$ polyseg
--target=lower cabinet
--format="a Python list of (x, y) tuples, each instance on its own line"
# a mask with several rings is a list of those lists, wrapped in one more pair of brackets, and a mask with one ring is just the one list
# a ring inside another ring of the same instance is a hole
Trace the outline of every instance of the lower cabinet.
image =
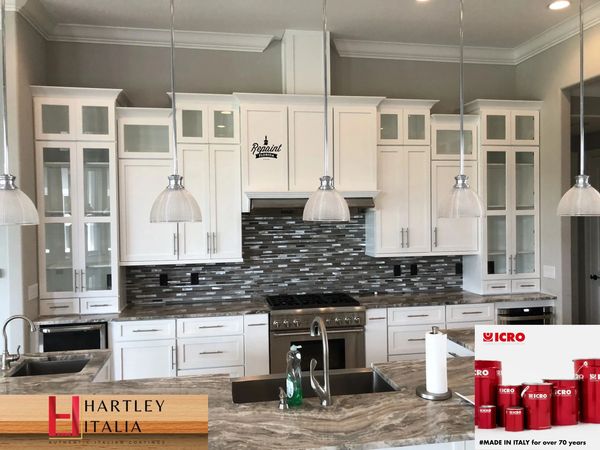
[(126, 380), (146, 378), (155, 378), (172, 377), (176, 375), (176, 339), (163, 339), (159, 340), (118, 342), (113, 345), (113, 380)]
[(189, 369), (216, 368), (239, 366), (244, 364), (244, 360), (243, 335), (236, 336), (226, 336), (202, 338), (194, 338), (178, 339), (177, 344), (177, 368), (182, 370)]
[(244, 358), (245, 376), (251, 376), (269, 374), (270, 366), (269, 331), (269, 314), (257, 314), (255, 315), (244, 315)]
[(370, 367), (374, 363), (388, 362), (388, 344), (387, 339), (388, 335), (387, 322), (387, 308), (378, 308), (376, 309), (368, 309), (366, 312), (365, 337), (365, 347), (366, 367)]

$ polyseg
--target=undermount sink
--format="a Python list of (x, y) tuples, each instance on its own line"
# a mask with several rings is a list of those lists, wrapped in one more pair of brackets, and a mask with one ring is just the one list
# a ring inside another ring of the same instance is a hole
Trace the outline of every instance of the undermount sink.
[(79, 358), (77, 359), (60, 359), (34, 360), (36, 359), (27, 360), (19, 366), (17, 368), (9, 377), (35, 376), (59, 374), (78, 373), (84, 368), (89, 361), (89, 358)]
[[(379, 374), (368, 368), (354, 369), (334, 370), (330, 371), (330, 383), (332, 396), (390, 392), (395, 391)], [(247, 403), (271, 401), (279, 400), (279, 386), (285, 389), (286, 383), (285, 374), (261, 376), (236, 378), (232, 380), (232, 395), (234, 403)], [(308, 372), (302, 372), (302, 385), (304, 398), (316, 397), (316, 394), (310, 385), (310, 377)], [(317, 379), (322, 383), (322, 372), (317, 372)]]

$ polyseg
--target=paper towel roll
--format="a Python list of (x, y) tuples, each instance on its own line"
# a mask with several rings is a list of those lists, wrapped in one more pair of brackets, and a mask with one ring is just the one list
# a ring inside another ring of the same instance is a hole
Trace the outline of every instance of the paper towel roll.
[(425, 337), (426, 347), (426, 391), (439, 394), (448, 392), (447, 377), (447, 336), (439, 332), (435, 334), (428, 332)]

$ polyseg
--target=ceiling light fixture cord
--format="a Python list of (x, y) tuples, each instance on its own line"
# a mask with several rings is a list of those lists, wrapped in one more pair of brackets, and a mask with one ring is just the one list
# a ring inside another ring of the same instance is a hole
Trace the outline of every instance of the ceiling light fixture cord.
[(585, 141), (584, 126), (584, 36), (583, 13), (583, 0), (579, 0), (579, 18), (580, 40), (580, 112), (580, 169), (579, 174), (584, 175), (584, 145)]
[(327, 46), (327, 14), (326, 10), (327, 6), (327, 0), (323, 0), (322, 9), (322, 15), (323, 35), (322, 39), (323, 43), (323, 69), (324, 73), (323, 77), (324, 81), (324, 175), (329, 176), (329, 150), (328, 127), (328, 91)]
[(5, 40), (6, 36), (5, 29), (6, 31), (5, 14), (5, 0), (1, 0), (0, 11), (1, 17), (0, 19), (2, 30), (1, 29), (2, 37), (1, 35), (2, 43), (2, 92), (3, 100), (2, 98), (3, 108), (2, 114), (3, 134), (3, 155), (4, 159), (3, 163), (4, 169), (4, 174), (9, 174), (8, 134), (7, 121), (7, 104), (6, 73), (6, 49)]
[(176, 103), (175, 80), (175, 66), (174, 62), (175, 56), (175, 39), (174, 16), (174, 0), (170, 0), (171, 27), (170, 30), (171, 64), (171, 81), (172, 103), (172, 124), (173, 128), (172, 137), (174, 157), (173, 158), (173, 174), (178, 176), (178, 162), (177, 139), (177, 135)]
[(464, 175), (464, 33), (463, 28), (464, 6), (463, 0), (460, 0), (460, 10), (459, 14), (460, 18), (460, 29), (459, 33), (460, 37), (460, 52), (459, 87), (460, 131), (459, 141), (460, 149), (460, 175)]

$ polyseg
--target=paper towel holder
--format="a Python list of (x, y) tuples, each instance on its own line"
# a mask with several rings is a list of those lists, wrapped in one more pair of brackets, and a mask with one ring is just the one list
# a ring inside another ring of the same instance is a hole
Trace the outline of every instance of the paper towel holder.
[[(436, 401), (441, 401), (449, 399), (452, 397), (452, 392), (449, 388), (448, 391), (444, 393), (432, 393), (426, 390), (426, 385), (421, 385), (416, 388), (416, 392), (417, 396), (427, 400)], [(432, 329), (431, 334), (439, 334), (439, 327), (433, 325)]]

